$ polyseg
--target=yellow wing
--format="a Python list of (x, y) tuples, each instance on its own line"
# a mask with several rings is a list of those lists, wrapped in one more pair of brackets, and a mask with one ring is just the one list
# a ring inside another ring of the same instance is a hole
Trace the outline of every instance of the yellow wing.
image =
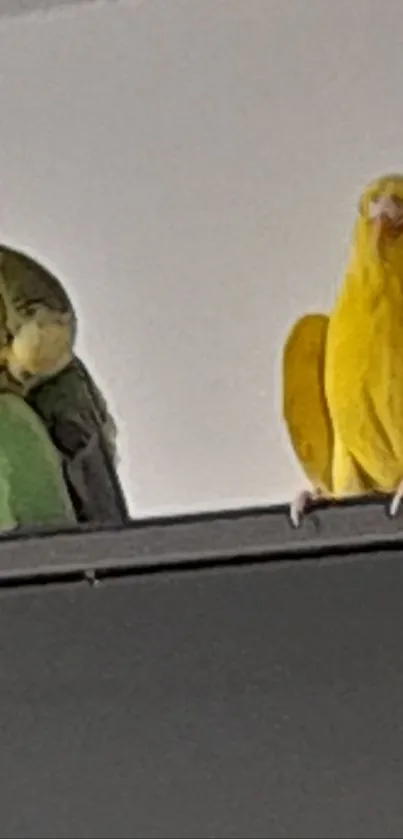
[(333, 433), (325, 396), (324, 383), (325, 350), (329, 318), (322, 314), (309, 314), (298, 320), (292, 329), (286, 341), (283, 353), (283, 415), (294, 451), (306, 474), (314, 487), (319, 488), (327, 494), (331, 494), (332, 482)]

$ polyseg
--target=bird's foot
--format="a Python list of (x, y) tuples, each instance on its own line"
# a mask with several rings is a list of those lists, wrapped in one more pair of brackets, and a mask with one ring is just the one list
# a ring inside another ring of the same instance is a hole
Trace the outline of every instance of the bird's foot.
[[(291, 521), (294, 527), (298, 528), (300, 525), (302, 517), (309, 507), (322, 497), (322, 493), (317, 489), (313, 490), (304, 490), (298, 493), (291, 504), (290, 509), (290, 515)], [(403, 488), (402, 490), (402, 497), (403, 495)]]
[(402, 502), (403, 496), (403, 478), (398, 485), (396, 489), (392, 500), (390, 505), (389, 512), (391, 517), (395, 517), (399, 511)]

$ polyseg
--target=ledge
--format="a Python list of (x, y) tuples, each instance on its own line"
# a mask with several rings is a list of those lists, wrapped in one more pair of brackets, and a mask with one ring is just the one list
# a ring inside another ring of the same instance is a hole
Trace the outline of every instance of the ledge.
[(287, 506), (278, 506), (146, 519), (132, 522), (129, 526), (116, 528), (82, 528), (62, 531), (18, 532), (0, 538), (0, 585), (20, 578), (78, 576), (97, 574), (103, 576), (124, 573), (144, 573), (159, 570), (193, 569), (200, 566), (293, 560), (331, 556), (357, 551), (366, 552), (403, 546), (403, 513), (392, 520), (388, 515), (389, 498), (365, 499), (330, 504), (320, 504), (306, 516), (300, 528), (295, 530), (289, 522)]

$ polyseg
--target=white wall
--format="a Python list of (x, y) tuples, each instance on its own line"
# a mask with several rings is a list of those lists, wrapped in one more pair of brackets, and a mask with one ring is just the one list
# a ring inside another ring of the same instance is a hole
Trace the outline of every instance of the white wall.
[(279, 359), (284, 336), (292, 320), (307, 308), (329, 307), (341, 271), (357, 193), (366, 180), (381, 171), (403, 167), (402, 81), (403, 77), (402, 8), (400, 0), (336, 0), (145, 0), (139, 3), (101, 5), (42, 18), (3, 21), (0, 26), (0, 238), (28, 250), (46, 261), (66, 281), (81, 311), (81, 347), (109, 393), (123, 426), (123, 475), (134, 513), (287, 499), (302, 480), (280, 424)]

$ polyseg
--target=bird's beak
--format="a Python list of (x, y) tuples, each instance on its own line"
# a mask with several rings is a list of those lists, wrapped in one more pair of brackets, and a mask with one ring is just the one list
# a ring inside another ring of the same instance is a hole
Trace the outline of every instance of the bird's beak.
[(388, 239), (396, 238), (402, 231), (402, 213), (401, 208), (396, 201), (389, 197), (384, 197), (373, 203), (370, 209), (370, 217), (372, 224), (372, 229), (375, 246), (378, 252), (381, 252), (383, 247)]

